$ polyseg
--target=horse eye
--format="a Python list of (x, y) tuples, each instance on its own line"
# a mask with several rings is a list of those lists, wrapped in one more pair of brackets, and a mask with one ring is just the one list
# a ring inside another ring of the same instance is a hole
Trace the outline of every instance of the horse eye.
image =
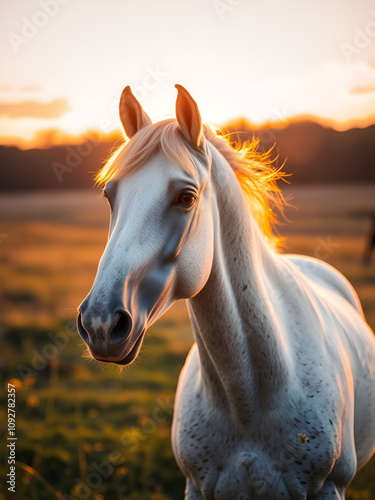
[(196, 195), (193, 193), (189, 191), (184, 191), (186, 192), (181, 193), (177, 201), (178, 204), (184, 207), (189, 207), (193, 205), (196, 199)]

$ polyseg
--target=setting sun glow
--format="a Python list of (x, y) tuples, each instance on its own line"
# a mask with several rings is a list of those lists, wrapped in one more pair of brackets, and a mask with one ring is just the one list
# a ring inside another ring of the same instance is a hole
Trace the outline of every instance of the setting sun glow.
[(276, 2), (214, 0), (202, 3), (197, 0), (176, 3), (171, 0), (160, 2), (125, 2), (114, 0), (104, 3), (63, 0), (22, 0), (8, 5), (1, 18), (2, 34), (2, 76), (0, 82), (0, 143), (25, 147), (75, 142), (73, 137), (94, 129), (104, 135), (119, 130), (118, 101), (122, 88), (128, 84), (154, 121), (166, 113), (173, 116), (175, 95), (173, 87), (176, 82), (186, 86), (201, 105), (203, 119), (218, 126), (242, 116), (256, 126), (268, 123), (282, 123), (306, 115), (321, 123), (339, 130), (370, 125), (375, 122), (375, 9), (371, 0), (358, 1), (302, 2), (291, 0)]

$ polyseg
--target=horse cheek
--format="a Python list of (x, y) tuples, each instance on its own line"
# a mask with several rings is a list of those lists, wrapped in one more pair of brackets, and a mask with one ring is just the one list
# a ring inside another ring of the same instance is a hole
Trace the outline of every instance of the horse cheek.
[(195, 238), (193, 242), (186, 242), (177, 260), (177, 267), (175, 291), (177, 298), (189, 299), (198, 294), (204, 287), (211, 273), (213, 258), (213, 228), (207, 224), (203, 231), (206, 237), (199, 238)]

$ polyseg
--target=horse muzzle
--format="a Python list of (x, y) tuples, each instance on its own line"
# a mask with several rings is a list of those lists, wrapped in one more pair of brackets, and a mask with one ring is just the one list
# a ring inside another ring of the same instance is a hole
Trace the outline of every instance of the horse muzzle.
[(136, 332), (133, 327), (133, 323), (131, 315), (123, 309), (118, 310), (104, 321), (99, 316), (95, 316), (85, 305), (84, 301), (80, 308), (77, 320), (77, 327), (80, 335), (87, 345), (92, 356), (99, 361), (115, 363), (121, 365), (126, 365), (131, 363), (137, 356), (140, 350), (144, 336), (144, 330)]

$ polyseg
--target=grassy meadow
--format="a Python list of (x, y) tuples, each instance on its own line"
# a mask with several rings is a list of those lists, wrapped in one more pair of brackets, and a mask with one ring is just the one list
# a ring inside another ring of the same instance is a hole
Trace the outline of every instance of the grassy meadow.
[[(170, 444), (170, 434), (174, 395), (178, 376), (193, 340), (185, 304), (179, 302), (149, 330), (138, 360), (123, 371), (114, 366), (102, 366), (84, 356), (85, 349), (74, 327), (77, 306), (90, 289), (107, 236), (109, 213), (106, 203), (96, 192), (79, 191), (66, 193), (39, 193), (0, 196), (1, 319), (0, 325), (1, 407), (1, 436), (4, 445), (6, 430), (6, 390), (8, 381), (16, 386), (17, 494), (8, 498), (43, 500), (52, 498), (169, 500), (183, 498), (184, 480), (175, 463)], [(284, 251), (311, 255), (326, 260), (345, 274), (354, 285), (361, 299), (369, 324), (375, 329), (375, 254), (372, 265), (362, 266), (362, 255), (370, 225), (369, 214), (375, 201), (375, 186), (341, 187), (288, 187), (285, 191), (295, 208), (287, 208), (288, 221), (280, 227), (280, 234), (285, 236)], [(348, 500), (375, 499), (375, 463), (374, 459), (356, 476), (347, 493)], [(0, 457), (1, 478), (8, 472), (7, 450), (3, 445)], [(7, 498), (6, 482), (1, 481), (0, 500)]]

